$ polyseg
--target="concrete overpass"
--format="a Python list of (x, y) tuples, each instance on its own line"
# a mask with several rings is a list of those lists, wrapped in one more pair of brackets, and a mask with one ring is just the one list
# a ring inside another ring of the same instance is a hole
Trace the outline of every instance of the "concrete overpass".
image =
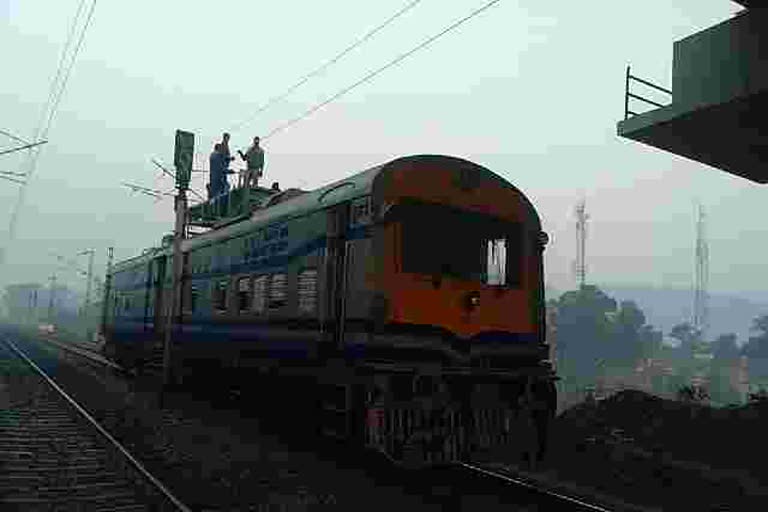
[[(675, 42), (673, 48), (673, 73), (671, 90), (635, 77), (627, 67), (624, 119), (617, 124), (619, 135), (711, 166), (758, 183), (768, 183), (768, 9), (766, 0), (739, 0), (745, 9), (726, 21)], [(640, 113), (635, 111), (638, 105), (651, 105), (653, 109)]]

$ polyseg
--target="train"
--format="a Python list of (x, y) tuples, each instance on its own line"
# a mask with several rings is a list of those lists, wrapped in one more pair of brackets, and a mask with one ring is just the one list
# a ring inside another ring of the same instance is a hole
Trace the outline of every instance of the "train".
[(260, 202), (242, 215), (217, 218), (208, 208), (209, 230), (182, 239), (181, 307), (171, 312), (173, 247), (168, 243), (111, 266), (106, 279), (102, 332), (107, 355), (125, 366), (140, 369), (161, 355), (166, 331), (170, 328), (170, 372), (178, 382), (202, 376), (207, 386), (225, 385), (213, 374), (235, 377), (246, 392), (268, 375), (272, 394), (292, 389), (307, 413), (322, 435), (383, 454), (399, 465), (421, 467), (466, 460), (489, 460), (532, 463), (543, 458), (556, 408), (556, 377), (546, 339), (543, 252), (548, 239), (532, 202), (510, 182), (477, 163), (447, 155), (416, 155), (397, 158), (312, 191), (257, 188)]

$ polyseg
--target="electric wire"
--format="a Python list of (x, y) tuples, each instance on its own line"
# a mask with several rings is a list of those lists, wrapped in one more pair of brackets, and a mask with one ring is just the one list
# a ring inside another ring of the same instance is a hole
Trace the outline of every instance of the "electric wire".
[(238, 123), (228, 131), (233, 132), (238, 130), (253, 120), (257, 116), (276, 103), (284, 99), (294, 91), (312, 78), (318, 75), (340, 60), (346, 55), (356, 48), (360, 46), (398, 18), (419, 4), (423, 0), (412, 0), (412, 1), (369, 32), (337, 54), (332, 58), (313, 70), (306, 74), (284, 92), (269, 99), (265, 104), (260, 107), (248, 118)]
[(265, 140), (306, 118), (321, 108), (327, 105), (361, 85), (369, 81), (384, 71), (392, 67), (411, 55), (424, 48), (436, 40), (478, 15), (492, 6), (502, 0), (492, 0), (463, 18), (445, 28), (440, 32), (430, 37), (412, 49), (400, 55), (383, 66), (369, 73), (356, 82), (342, 89), (324, 101), (312, 107), (300, 115), (275, 128), (260, 139)]
[[(61, 81), (61, 85), (56, 96), (49, 97), (49, 101), (52, 101), (44, 127), (41, 131), (39, 130), (35, 139), (42, 137), (46, 137), (52, 123), (59, 104), (63, 96), (69, 78), (78, 54), (82, 45), (87, 30), (91, 23), (97, 2), (97, 0), (93, 0), (78, 39), (71, 58)], [(27, 186), (34, 173), (40, 153), (39, 149), (30, 151), (29, 155), (29, 170), (26, 172), (28, 179), (20, 189), (14, 209), (11, 215), (8, 232), (8, 242), (9, 246), (15, 240), (16, 228), (19, 215), (21, 209), (26, 195)], [(80, 13), (84, 0), (81, 0), (73, 23), (75, 26)], [(62, 76), (58, 71), (56, 77)], [(66, 60), (62, 57), (60, 63)], [(51, 85), (55, 89), (55, 83)]]
[(29, 144), (29, 141), (28, 141), (17, 136), (7, 131), (0, 129), (0, 134), (4, 135), (9, 138), (17, 142), (19, 142), (23, 144)]
[(68, 55), (83, 8), (85, 4), (85, 0), (80, 0), (76, 11), (71, 23), (59, 60), (55, 74), (51, 81), (48, 96), (45, 103), (45, 107), (41, 112), (34, 134), (33, 140), (36, 140), (43, 131), (43, 124), (47, 114), (51, 108), (52, 103), (57, 90)]

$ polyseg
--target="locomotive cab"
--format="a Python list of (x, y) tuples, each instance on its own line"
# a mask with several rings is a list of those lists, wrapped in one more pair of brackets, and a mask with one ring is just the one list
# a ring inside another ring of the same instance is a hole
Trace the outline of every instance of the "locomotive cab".
[(523, 194), (493, 173), (466, 161), (444, 157), (424, 157), (382, 172), (373, 185), (374, 206), (379, 212), (374, 242), (381, 250), (382, 259), (377, 266), (374, 287), (388, 305), (381, 323), (402, 332), (437, 332), (454, 348), (474, 359), (486, 366), (501, 367), (520, 364), (521, 359), (546, 359), (548, 353), (544, 337), (542, 254), (544, 237), (537, 214)]

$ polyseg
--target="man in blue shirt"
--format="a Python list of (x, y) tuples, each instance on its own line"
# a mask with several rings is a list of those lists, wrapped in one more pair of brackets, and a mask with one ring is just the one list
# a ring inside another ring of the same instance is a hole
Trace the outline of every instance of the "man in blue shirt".
[(226, 174), (228, 163), (227, 159), (223, 153), (221, 144), (217, 143), (214, 147), (214, 150), (211, 154), (209, 160), (210, 182), (210, 197), (211, 199), (219, 195), (226, 193), (228, 188), (228, 183), (226, 178)]

